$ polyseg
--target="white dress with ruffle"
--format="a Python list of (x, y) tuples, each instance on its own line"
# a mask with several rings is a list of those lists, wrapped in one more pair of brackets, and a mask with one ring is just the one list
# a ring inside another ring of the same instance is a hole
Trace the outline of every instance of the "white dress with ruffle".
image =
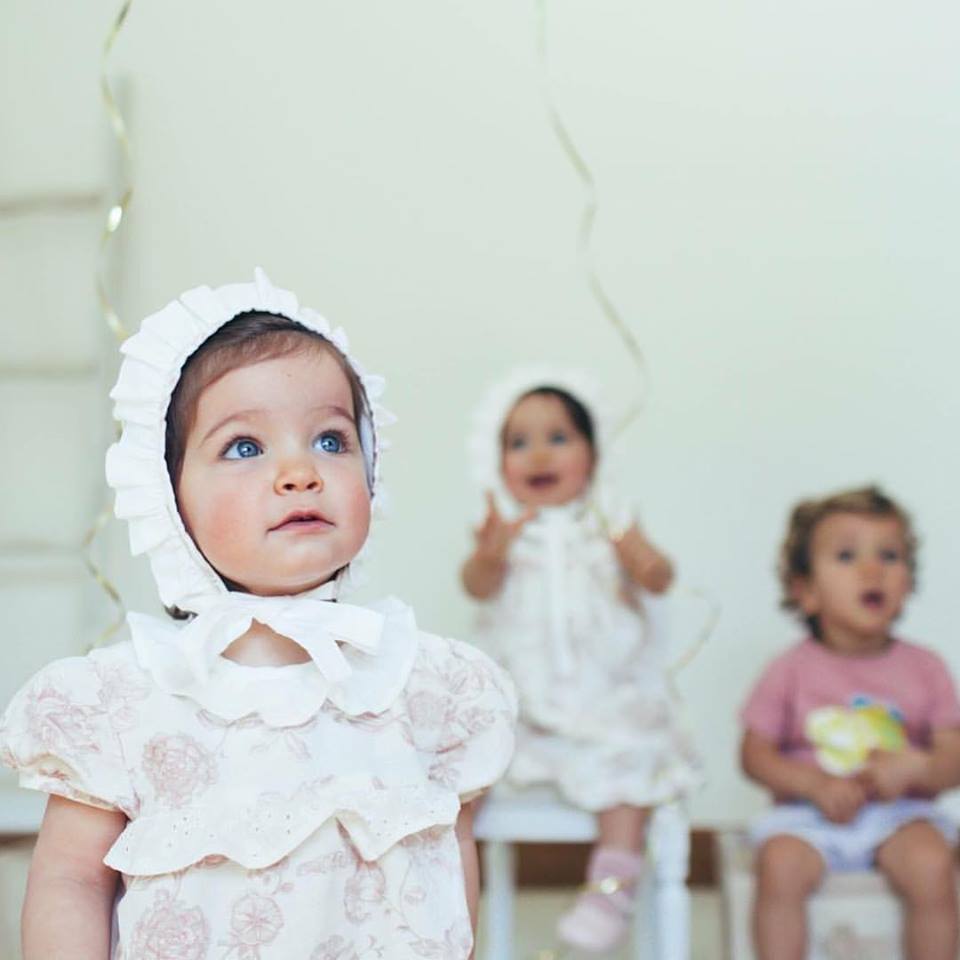
[(349, 676), (331, 688), (312, 661), (282, 668), (244, 667), (217, 656), (204, 682), (188, 695), (171, 691), (187, 674), (180, 632), (157, 621), (134, 630), (134, 640), (48, 665), (17, 694), (0, 724), (0, 760), (19, 770), (22, 785), (123, 814), (130, 821), (103, 861), (123, 875), (123, 892), (116, 906), (113, 960), (391, 960), (430, 957), (466, 960), (473, 942), (455, 825), (463, 801), (497, 781), (510, 759), (515, 702), (509, 678), (477, 649), (419, 631), (408, 608), (394, 601), (385, 607), (377, 656), (343, 646)]
[(679, 716), (679, 705), (666, 673), (662, 650), (645, 625), (643, 593), (625, 581), (613, 546), (594, 513), (581, 502), (567, 506), (541, 509), (511, 546), (506, 577), (500, 592), (480, 607), (477, 641), (509, 671), (517, 686), (520, 703), (517, 749), (506, 780), (517, 787), (549, 783), (574, 805), (593, 812), (621, 804), (651, 806), (679, 798), (701, 782), (700, 761)]

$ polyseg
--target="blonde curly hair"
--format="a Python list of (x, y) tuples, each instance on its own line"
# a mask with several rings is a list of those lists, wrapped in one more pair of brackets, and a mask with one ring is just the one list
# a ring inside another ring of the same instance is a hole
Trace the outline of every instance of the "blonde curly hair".
[[(916, 585), (918, 541), (910, 516), (903, 507), (876, 486), (868, 486), (835, 493), (822, 498), (801, 501), (791, 511), (786, 534), (779, 553), (778, 574), (782, 591), (780, 604), (783, 609), (798, 612), (800, 608), (795, 595), (796, 580), (810, 576), (811, 570), (811, 544), (816, 527), (828, 516), (840, 513), (849, 513), (882, 518), (891, 517), (897, 519), (903, 528), (906, 550), (906, 560), (914, 589)], [(818, 618), (803, 616), (801, 612), (801, 617), (816, 637), (819, 633)]]

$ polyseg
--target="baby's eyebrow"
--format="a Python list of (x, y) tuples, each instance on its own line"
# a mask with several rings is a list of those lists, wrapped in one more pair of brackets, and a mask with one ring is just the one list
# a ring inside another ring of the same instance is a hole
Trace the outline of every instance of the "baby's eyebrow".
[(201, 441), (201, 445), (207, 441), (212, 436), (226, 425), (235, 420), (250, 419), (255, 418), (263, 413), (263, 409), (254, 408), (234, 412), (217, 422), (204, 436)]
[[(231, 413), (219, 421), (208, 431), (200, 442), (201, 446), (215, 434), (225, 426), (235, 420), (255, 419), (261, 416), (266, 412), (261, 408), (251, 408)], [(355, 426), (355, 418), (349, 410), (337, 404), (322, 404), (310, 408), (310, 412), (323, 412), (342, 417)]]
[(314, 411), (322, 411), (332, 413), (341, 416), (346, 419), (355, 424), (355, 418), (352, 412), (337, 404), (325, 404), (310, 408)]

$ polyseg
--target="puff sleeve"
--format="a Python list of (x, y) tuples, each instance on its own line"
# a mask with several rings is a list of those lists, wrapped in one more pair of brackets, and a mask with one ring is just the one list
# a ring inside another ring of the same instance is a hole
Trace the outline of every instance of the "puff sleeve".
[(111, 722), (110, 707), (96, 662), (89, 657), (73, 657), (53, 662), (36, 674), (15, 696), (0, 719), (0, 762), (18, 772), (21, 786), (60, 796), (106, 810), (119, 810), (131, 815), (134, 804), (130, 778), (123, 760), (120, 742)]
[(406, 710), (413, 738), (426, 766), (429, 779), (457, 793), (466, 803), (497, 782), (507, 769), (514, 751), (517, 702), (512, 679), (485, 654), (466, 643), (425, 635), (421, 637), (420, 655), (406, 687)]

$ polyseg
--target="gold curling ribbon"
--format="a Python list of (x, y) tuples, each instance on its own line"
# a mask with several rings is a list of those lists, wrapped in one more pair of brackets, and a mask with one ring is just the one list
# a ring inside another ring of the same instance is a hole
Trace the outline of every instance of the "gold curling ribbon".
[(124, 625), (126, 611), (118, 590), (105, 574), (93, 558), (91, 552), (93, 543), (98, 535), (112, 518), (112, 504), (108, 502), (99, 512), (93, 523), (83, 536), (81, 546), (84, 565), (88, 572), (107, 596), (114, 608), (115, 616), (111, 622), (99, 635), (90, 646), (90, 649), (102, 646)]
[[(593, 261), (591, 241), (599, 204), (595, 177), (577, 146), (558, 109), (550, 87), (547, 42), (547, 0), (536, 0), (537, 16), (537, 47), (541, 76), (541, 94), (550, 125), (556, 138), (584, 188), (585, 198), (578, 231), (578, 250), (590, 290), (604, 315), (618, 333), (637, 370), (638, 375), (637, 398), (612, 431), (611, 444), (615, 442), (640, 415), (645, 405), (647, 386), (647, 365), (643, 351), (635, 334), (623, 318), (602, 283)], [(686, 593), (706, 603), (708, 610), (704, 623), (690, 647), (668, 669), (673, 677), (694, 659), (710, 638), (719, 619), (721, 607), (718, 601), (699, 587), (683, 588)], [(601, 525), (615, 538), (626, 531), (610, 531), (606, 518), (600, 516)]]
[[(546, 0), (537, 0), (538, 26), (538, 54), (541, 71), (541, 94), (552, 130), (584, 188), (585, 196), (578, 233), (578, 250), (591, 292), (603, 314), (620, 336), (638, 372), (637, 399), (613, 430), (611, 442), (615, 442), (640, 415), (645, 405), (647, 386), (647, 367), (644, 355), (636, 336), (624, 320), (602, 284), (593, 261), (591, 243), (593, 230), (599, 206), (595, 179), (590, 168), (579, 151), (559, 112), (550, 89), (546, 37)], [(696, 587), (682, 587), (683, 592), (705, 602), (708, 609), (703, 623), (692, 643), (666, 670), (672, 688), (676, 677), (701, 651), (713, 634), (720, 616), (721, 606), (708, 592)], [(533, 955), (533, 960), (568, 960), (572, 955), (569, 949), (562, 946), (558, 948), (538, 948)], [(624, 531), (612, 531), (598, 506), (594, 505), (602, 527), (610, 536), (622, 536)], [(582, 884), (580, 893), (593, 888), (590, 884)]]
[(638, 376), (636, 400), (613, 430), (612, 439), (616, 438), (637, 419), (645, 406), (647, 382), (647, 367), (642, 349), (634, 333), (625, 321), (602, 283), (593, 260), (592, 247), (593, 230), (599, 209), (598, 191), (593, 173), (577, 147), (569, 130), (563, 120), (555, 101), (550, 87), (547, 45), (546, 0), (537, 0), (537, 46), (541, 75), (541, 94), (550, 125), (556, 138), (584, 188), (584, 204), (578, 231), (578, 251), (590, 291), (603, 314), (618, 333), (637, 370)]
[[(106, 36), (101, 57), (100, 82), (101, 98), (119, 147), (126, 186), (107, 212), (99, 243), (98, 261), (95, 273), (95, 286), (102, 314), (108, 328), (119, 342), (127, 338), (128, 334), (108, 294), (104, 274), (107, 253), (110, 241), (122, 224), (133, 194), (130, 172), (132, 165), (132, 152), (125, 122), (109, 82), (107, 70), (111, 52), (127, 18), (133, 0), (124, 0)], [(123, 626), (126, 611), (119, 592), (93, 557), (93, 546), (98, 536), (113, 517), (112, 498), (108, 496), (107, 502), (101, 509), (81, 540), (82, 557), (86, 569), (109, 599), (115, 610), (115, 617), (90, 646), (94, 648), (104, 645)]]
[[(110, 55), (130, 9), (133, 0), (124, 1), (105, 39), (101, 60), (100, 83), (101, 97), (115, 136), (120, 148), (124, 172), (128, 173), (132, 165), (132, 153), (125, 122), (118, 106), (109, 82), (107, 71)], [(108, 295), (103, 274), (108, 244), (122, 223), (132, 198), (132, 184), (128, 183), (121, 195), (109, 208), (101, 235), (99, 247), (99, 260), (96, 275), (96, 290), (104, 318), (109, 328), (118, 340), (124, 340), (128, 335)]]
[(683, 590), (687, 595), (703, 602), (708, 607), (703, 623), (694, 640), (687, 649), (680, 654), (668, 667), (668, 673), (672, 679), (694, 660), (704, 648), (717, 627), (721, 614), (722, 607), (719, 601), (707, 591), (701, 588), (692, 586), (688, 587), (684, 586)]

